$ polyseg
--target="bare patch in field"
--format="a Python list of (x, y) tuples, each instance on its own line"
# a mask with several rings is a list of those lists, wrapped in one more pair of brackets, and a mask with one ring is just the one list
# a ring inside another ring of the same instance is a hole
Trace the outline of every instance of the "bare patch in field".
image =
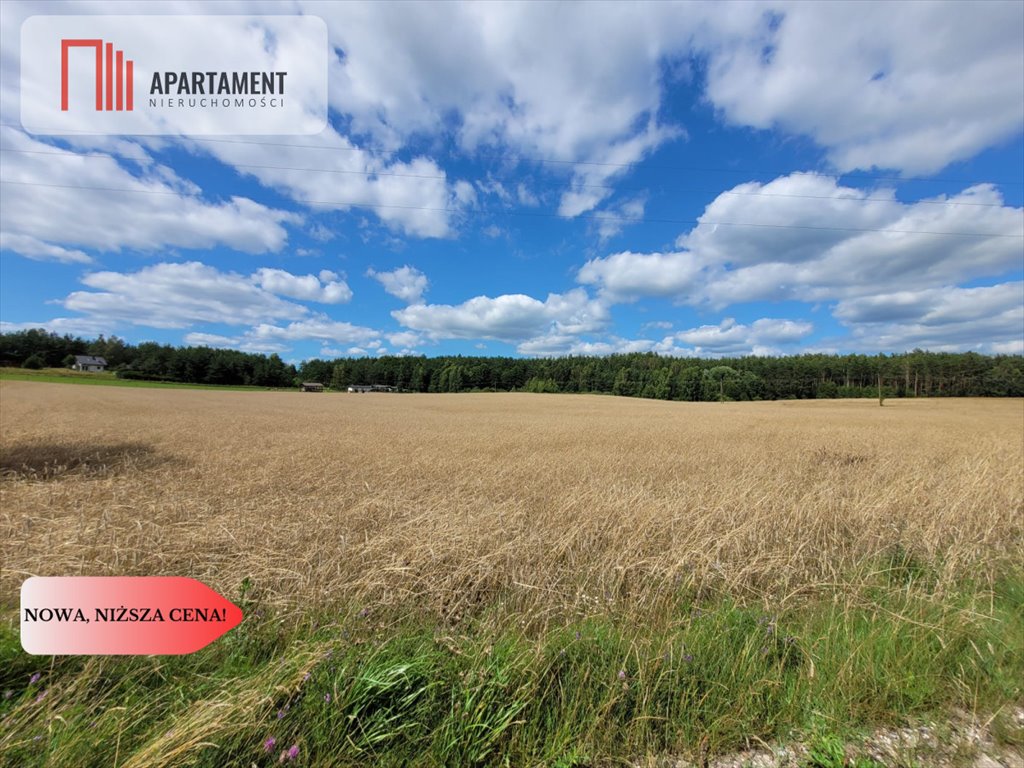
[(0, 478), (7, 480), (20, 479), (52, 481), (71, 474), (87, 477), (107, 477), (111, 475), (145, 471), (165, 461), (150, 445), (136, 442), (127, 442), (108, 445), (97, 445), (83, 441), (59, 443), (25, 443), (6, 448), (0, 454)]

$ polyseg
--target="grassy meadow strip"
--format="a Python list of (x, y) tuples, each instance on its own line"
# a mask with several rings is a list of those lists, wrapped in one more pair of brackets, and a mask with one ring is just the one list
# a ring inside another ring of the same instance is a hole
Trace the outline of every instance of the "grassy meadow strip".
[(64, 383), (100, 386), (165, 389), (231, 390), (238, 391), (269, 391), (273, 388), (255, 386), (199, 384), (178, 382), (119, 379), (111, 372), (80, 372), (62, 368), (37, 370), (12, 368), (0, 368), (0, 381), (21, 381), (47, 383)]
[(939, 589), (928, 569), (900, 558), (885, 563), (840, 589), (825, 590), (774, 613), (765, 603), (743, 604), (727, 596), (698, 603), (681, 593), (657, 615), (597, 614), (531, 633), (497, 607), (455, 627), (415, 617), (379, 614), (371, 608), (288, 624), (248, 593), (241, 597), (248, 617), (242, 626), (207, 649), (188, 657), (39, 659), (20, 652), (15, 624), (7, 624), (0, 649), (0, 763), (23, 766), (217, 766), (233, 764), (485, 766), (516, 765), (584, 766), (656, 755), (715, 755), (752, 743), (801, 738), (827, 743), (875, 725), (962, 708), (987, 712), (1024, 697), (1024, 571), (1011, 572), (990, 588), (967, 584)]

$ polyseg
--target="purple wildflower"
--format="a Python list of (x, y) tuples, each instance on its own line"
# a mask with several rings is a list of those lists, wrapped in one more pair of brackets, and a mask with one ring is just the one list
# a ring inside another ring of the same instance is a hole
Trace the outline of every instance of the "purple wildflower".
[(299, 753), (299, 747), (296, 743), (288, 749), (287, 754), (289, 760), (294, 760), (298, 757)]
[(621, 681), (625, 681), (627, 677), (627, 673), (623, 670), (620, 669), (618, 673), (618, 679)]
[(44, 690), (36, 697), (35, 702), (37, 704), (43, 701), (46, 697), (49, 691), (45, 690)]
[(326, 693), (324, 697), (324, 701), (328, 703), (330, 703), (331, 699), (331, 695), (330, 693)]
[(41, 677), (41, 672), (36, 672), (31, 676), (29, 681), (29, 685), (32, 685), (39, 681)]
[(693, 660), (693, 655), (689, 653), (688, 653), (683, 656), (683, 661), (688, 664), (692, 662)]
[(277, 742), (276, 737), (270, 736), (264, 741), (263, 746), (264, 751), (268, 753), (272, 752)]
[(308, 672), (306, 674), (305, 672), (303, 679), (304, 681), (308, 681), (310, 678), (312, 673)]
[(285, 715), (285, 711), (283, 709), (279, 709), (277, 712), (277, 719), (279, 720), (283, 719)]

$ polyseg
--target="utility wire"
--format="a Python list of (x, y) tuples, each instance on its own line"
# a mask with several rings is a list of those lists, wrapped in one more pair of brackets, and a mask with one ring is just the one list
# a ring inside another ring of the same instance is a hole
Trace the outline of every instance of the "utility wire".
[[(582, 214), (573, 218), (588, 220), (633, 223), (659, 223), (718, 226), (853, 232), (874, 232), (944, 236), (1024, 239), (1024, 235), (1015, 235), (999, 233), (958, 232), (880, 228), (835, 227), (807, 225), (714, 221), (686, 219), (631, 217), (602, 214)], [(363, 201), (326, 201), (293, 198), (294, 202), (309, 205), (340, 207), (355, 207), (414, 210), (467, 214), (475, 211), (448, 207), (437, 207), (385, 204)], [(56, 184), (0, 179), (0, 184), (124, 193), (181, 196), (180, 192), (169, 190), (154, 190)], [(491, 209), (478, 212), (496, 215), (568, 219), (556, 213), (512, 210)]]
[[(372, 156), (373, 151), (354, 146), (340, 146), (320, 145), (190, 136), (167, 136), (155, 135), (151, 138), (162, 138), (184, 142), (201, 142), (336, 151), (361, 152)], [(980, 181), (945, 177), (901, 176), (870, 174), (858, 171), (842, 172), (812, 171), (821, 175), (902, 182), (910, 181), (975, 185), (981, 183), (990, 183), (1006, 186), (1024, 186), (1024, 181)], [(515, 164), (524, 163), (621, 168), (630, 169), (638, 167), (648, 161), (638, 161), (622, 163), (546, 158), (534, 158), (521, 155), (514, 156), (504, 153), (484, 154), (484, 158), (506, 163), (511, 159)], [(662, 170), (674, 170), (755, 175), (793, 174), (793, 169), (766, 169), (693, 166), (672, 163), (657, 165)], [(0, 123), (0, 127), (12, 128), (28, 134), (20, 124)], [(94, 132), (73, 132), (85, 136), (95, 136)], [(129, 138), (138, 138), (134, 134), (125, 136)], [(448, 156), (454, 157), (454, 153), (448, 152)]]
[[(1001, 204), (950, 200), (922, 200), (907, 203), (889, 198), (849, 198), (825, 195), (810, 195), (785, 193), (741, 192), (730, 190), (716, 193), (712, 190), (700, 190), (658, 185), (659, 189), (670, 189), (682, 194), (713, 194), (743, 197), (754, 197), (833, 200), (872, 203), (895, 203), (905, 205), (915, 205), (919, 204), (997, 208), (1008, 207)], [(447, 175), (434, 175), (399, 173), (383, 171), (317, 168), (237, 163), (231, 161), (228, 165), (239, 168), (351, 175), (361, 175), (367, 177), (390, 177), (448, 181)], [(76, 154), (70, 151), (54, 152), (39, 150), (26, 150), (0, 147), (0, 152), (36, 155), (44, 155), (82, 159), (93, 159), (116, 160), (115, 156), (104, 154)], [(622, 191), (643, 191), (644, 188), (629, 188), (616, 185), (582, 184), (573, 184), (571, 189), (606, 189)], [(472, 180), (482, 184), (480, 179)]]

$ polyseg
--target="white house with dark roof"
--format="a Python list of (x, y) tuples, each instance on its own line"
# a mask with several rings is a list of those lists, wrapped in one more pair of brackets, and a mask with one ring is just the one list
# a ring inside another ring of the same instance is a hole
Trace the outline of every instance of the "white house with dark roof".
[(96, 356), (76, 355), (75, 362), (72, 366), (73, 370), (92, 372), (101, 372), (105, 370), (108, 364), (105, 358)]

